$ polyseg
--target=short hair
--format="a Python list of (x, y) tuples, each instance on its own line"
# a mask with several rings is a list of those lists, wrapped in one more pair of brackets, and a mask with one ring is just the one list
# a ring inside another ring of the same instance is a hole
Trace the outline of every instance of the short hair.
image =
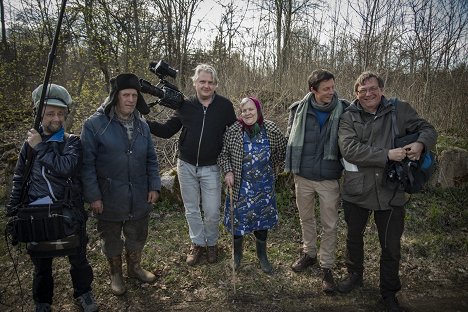
[(308, 78), (308, 81), (309, 91), (311, 87), (315, 90), (317, 90), (319, 86), (322, 81), (326, 81), (332, 79), (334, 80), (335, 78), (333, 74), (331, 72), (324, 69), (317, 69), (319, 70), (314, 70)]
[(361, 73), (359, 77), (356, 80), (354, 86), (354, 91), (357, 92), (359, 86), (364, 84), (367, 80), (374, 78), (378, 81), (378, 85), (380, 89), (384, 88), (384, 82), (382, 78), (375, 73), (370, 71), (366, 71), (366, 72)]
[(196, 82), (198, 78), (201, 71), (203, 71), (207, 72), (211, 74), (214, 82), (216, 86), (218, 83), (218, 78), (217, 73), (214, 67), (208, 64), (199, 64), (194, 70), (194, 75), (191, 77), (193, 82)]

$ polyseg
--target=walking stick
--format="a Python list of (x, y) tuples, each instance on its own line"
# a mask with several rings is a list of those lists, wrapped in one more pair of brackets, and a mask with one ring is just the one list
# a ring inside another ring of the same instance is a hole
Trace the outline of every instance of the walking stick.
[(232, 281), (234, 296), (236, 293), (236, 279), (235, 264), (235, 260), (234, 255), (235, 257), (234, 246), (234, 215), (233, 196), (232, 187), (229, 187), (230, 205), (230, 210), (231, 228), (232, 238), (231, 236), (232, 264)]

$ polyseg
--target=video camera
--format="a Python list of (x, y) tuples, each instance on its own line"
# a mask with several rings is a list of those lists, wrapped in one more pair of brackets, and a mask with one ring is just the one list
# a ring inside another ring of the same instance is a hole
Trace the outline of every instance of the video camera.
[(170, 67), (167, 63), (162, 60), (161, 59), (158, 63), (154, 62), (150, 62), (149, 66), (149, 70), (159, 77), (160, 81), (156, 86), (153, 85), (149, 82), (143, 79), (140, 79), (141, 92), (149, 94), (155, 96), (160, 99), (147, 105), (150, 107), (152, 107), (157, 104), (173, 109), (177, 109), (181, 107), (181, 106), (184, 101), (184, 95), (180, 92), (176, 86), (165, 80), (166, 77), (168, 76), (175, 79), (177, 75), (177, 70)]

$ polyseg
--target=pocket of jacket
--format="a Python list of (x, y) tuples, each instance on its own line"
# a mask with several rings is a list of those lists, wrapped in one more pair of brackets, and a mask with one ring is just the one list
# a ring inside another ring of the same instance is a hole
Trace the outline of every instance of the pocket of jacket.
[(364, 174), (360, 172), (352, 172), (346, 171), (345, 173), (343, 186), (343, 190), (345, 194), (352, 195), (358, 195), (363, 193), (364, 183)]

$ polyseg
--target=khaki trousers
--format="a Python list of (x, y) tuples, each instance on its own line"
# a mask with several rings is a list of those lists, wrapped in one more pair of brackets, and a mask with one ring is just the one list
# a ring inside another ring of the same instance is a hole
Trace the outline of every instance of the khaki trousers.
[(319, 254), (321, 268), (332, 268), (334, 264), (337, 239), (338, 209), (340, 198), (339, 180), (313, 181), (294, 174), (296, 198), (296, 203), (298, 208), (301, 225), (303, 242), (303, 252), (308, 254), (312, 257), (317, 256), (317, 229), (315, 215), (315, 193), (317, 193), (319, 199), (320, 213), (320, 220), (322, 228), (322, 233)]

